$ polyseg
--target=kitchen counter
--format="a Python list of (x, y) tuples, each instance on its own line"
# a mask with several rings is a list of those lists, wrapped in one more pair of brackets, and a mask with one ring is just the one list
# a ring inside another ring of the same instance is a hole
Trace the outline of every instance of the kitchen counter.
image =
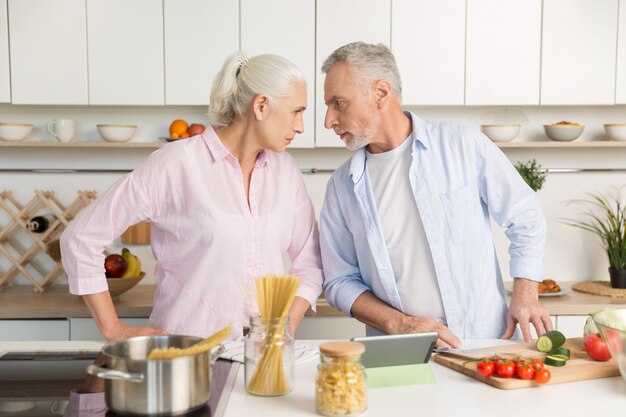
[[(30, 285), (20, 285), (0, 290), (0, 319), (19, 319), (83, 317), (90, 317), (89, 311), (80, 297), (70, 294), (67, 285), (55, 285), (43, 293), (35, 293)], [(590, 312), (609, 307), (618, 308), (626, 308), (626, 298), (612, 298), (581, 293), (573, 290), (563, 296), (555, 297), (541, 297), (541, 301), (553, 316), (572, 315), (586, 315)], [(113, 300), (119, 317), (148, 317), (152, 309), (152, 299), (155, 289), (155, 285), (139, 285)], [(343, 313), (336, 310), (329, 305), (325, 299), (321, 298), (317, 304), (317, 316), (323, 317), (336, 316), (344, 317)], [(573, 282), (559, 283), (563, 288), (571, 289)], [(310, 310), (307, 315), (313, 315)]]

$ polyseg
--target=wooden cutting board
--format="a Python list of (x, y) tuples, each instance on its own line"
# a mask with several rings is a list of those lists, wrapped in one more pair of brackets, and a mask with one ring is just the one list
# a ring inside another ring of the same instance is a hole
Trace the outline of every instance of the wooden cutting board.
[[(613, 360), (606, 362), (600, 362), (592, 360), (585, 351), (582, 338), (573, 338), (567, 340), (563, 347), (571, 350), (571, 356), (566, 365), (561, 367), (545, 366), (551, 372), (551, 378), (548, 384), (553, 384), (609, 377), (619, 376), (620, 372), (617, 365)], [(485, 355), (475, 354), (460, 356), (452, 354), (435, 354), (434, 358), (435, 362), (465, 374), (497, 388), (504, 389), (513, 389), (535, 387), (539, 385), (532, 381), (515, 378), (504, 378), (493, 376), (486, 378), (479, 375), (476, 369), (477, 362), (467, 362), (473, 358), (481, 358), (485, 356), (491, 356), (491, 354)], [(511, 353), (511, 357), (519, 356), (531, 357), (543, 360), (546, 355), (536, 350), (535, 343), (524, 343), (520, 344), (504, 345), (479, 349), (481, 350)]]
[(151, 226), (150, 222), (142, 222), (131, 226), (122, 234), (121, 238), (122, 244), (150, 244), (151, 238)]

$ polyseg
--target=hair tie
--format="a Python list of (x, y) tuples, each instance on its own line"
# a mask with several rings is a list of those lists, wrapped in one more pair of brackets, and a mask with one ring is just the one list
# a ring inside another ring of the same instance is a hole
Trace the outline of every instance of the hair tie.
[(239, 75), (243, 67), (247, 64), (249, 60), (248, 57), (242, 54), (238, 56), (238, 68), (236, 72), (236, 77)]

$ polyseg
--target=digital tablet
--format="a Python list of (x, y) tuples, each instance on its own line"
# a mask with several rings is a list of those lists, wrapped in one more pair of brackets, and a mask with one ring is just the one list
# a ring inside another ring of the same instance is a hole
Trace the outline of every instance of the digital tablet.
[(388, 335), (351, 338), (352, 341), (363, 343), (365, 346), (365, 351), (362, 357), (362, 363), (364, 367), (369, 368), (402, 365), (427, 363), (438, 339), (438, 333), (434, 332), (428, 332), (426, 333), (421, 333), (394, 335)]

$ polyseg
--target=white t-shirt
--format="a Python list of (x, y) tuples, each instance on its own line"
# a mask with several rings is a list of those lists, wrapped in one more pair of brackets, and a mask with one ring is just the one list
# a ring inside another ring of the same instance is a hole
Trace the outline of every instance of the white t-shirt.
[(372, 154), (366, 151), (367, 160), (366, 165), (372, 185), (373, 194), (377, 205), (378, 215), (394, 273), (404, 313), (412, 316), (433, 318), (445, 324), (445, 315), (432, 256), (409, 179), (409, 172), (412, 160), (413, 134), (398, 147), (385, 153)]

